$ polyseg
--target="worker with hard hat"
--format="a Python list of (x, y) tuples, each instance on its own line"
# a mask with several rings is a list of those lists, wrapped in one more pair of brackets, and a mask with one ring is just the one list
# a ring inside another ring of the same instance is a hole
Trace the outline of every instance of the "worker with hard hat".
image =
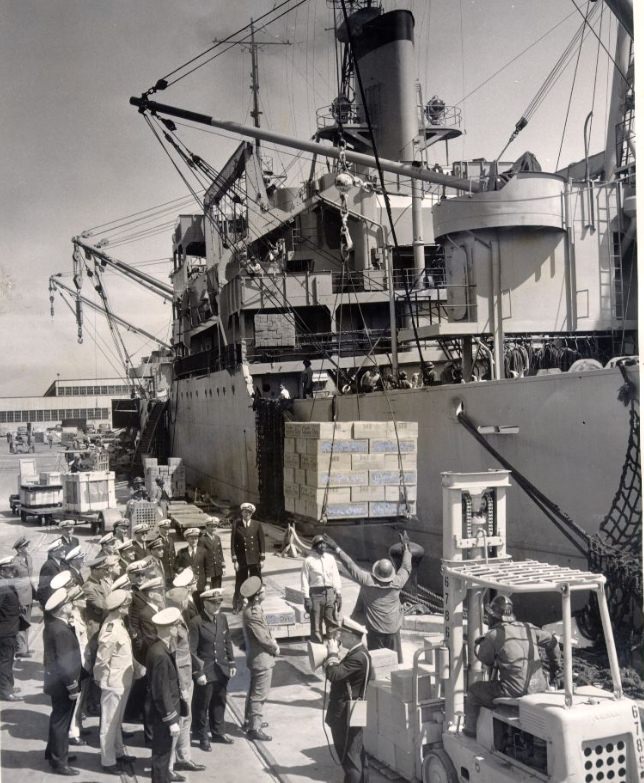
[(75, 702), (79, 695), (79, 682), (81, 671), (81, 660), (79, 643), (73, 628), (70, 624), (72, 606), (65, 587), (52, 592), (45, 605), (43, 641), (44, 653), (44, 691), (51, 699), (48, 739), (45, 757), (54, 773), (64, 775), (75, 775), (79, 772), (69, 766), (69, 744), (68, 733), (74, 710)]
[(241, 585), (240, 594), (247, 602), (242, 614), (243, 629), (246, 651), (246, 662), (251, 676), (246, 701), (244, 726), (247, 730), (247, 737), (252, 740), (269, 741), (273, 738), (264, 731), (263, 714), (264, 705), (269, 695), (275, 658), (280, 652), (279, 646), (272, 636), (261, 605), (266, 594), (261, 578), (252, 575)]
[(402, 651), (400, 639), (400, 630), (402, 626), (403, 614), (400, 598), (400, 593), (410, 577), (412, 561), (407, 534), (403, 532), (400, 536), (403, 547), (403, 555), (401, 565), (397, 572), (392, 561), (386, 557), (374, 563), (370, 572), (361, 568), (326, 535), (325, 539), (329, 548), (333, 551), (345, 567), (351, 579), (361, 585), (361, 594), (365, 610), (367, 633), (367, 645), (369, 650), (385, 648), (395, 650), (398, 656), (398, 660), (402, 663)]
[(558, 640), (552, 633), (542, 630), (530, 623), (516, 620), (510, 596), (499, 594), (486, 607), (489, 620), (489, 630), (485, 635), (474, 640), (476, 657), (489, 667), (494, 667), (496, 678), (490, 681), (478, 681), (469, 686), (465, 703), (465, 717), (463, 733), (475, 738), (478, 715), (481, 707), (492, 707), (495, 699), (501, 697), (518, 697), (531, 693), (538, 693), (547, 690), (547, 681), (543, 671), (539, 648), (543, 649), (548, 661), (551, 675), (555, 680), (559, 675), (561, 660)]
[(310, 614), (311, 636), (311, 642), (322, 643), (324, 638), (328, 638), (338, 625), (337, 617), (342, 605), (342, 585), (337, 565), (334, 557), (327, 550), (327, 545), (323, 535), (317, 535), (313, 538), (311, 551), (304, 561), (301, 573), (301, 587), (304, 598), (305, 610)]
[(235, 591), (233, 599), (233, 607), (236, 612), (240, 607), (240, 586), (250, 576), (261, 577), (261, 570), (265, 557), (265, 540), (264, 533), (261, 523), (252, 518), (256, 510), (252, 503), (245, 502), (240, 505), (241, 517), (233, 521), (231, 532), (231, 557), (236, 574)]
[[(363, 727), (367, 723), (351, 719), (351, 705), (358, 700), (365, 700), (368, 682), (373, 678), (371, 659), (366, 647), (366, 628), (347, 617), (343, 617), (338, 631), (327, 642), (328, 656), (323, 663), (327, 679), (331, 683), (325, 722), (330, 727), (335, 749), (345, 774), (344, 783), (361, 783), (364, 778), (365, 756), (363, 745)], [(340, 647), (345, 647), (346, 655), (340, 660)]]
[(151, 619), (156, 631), (156, 637), (147, 651), (146, 666), (148, 672), (150, 716), (152, 732), (152, 783), (169, 783), (178, 776), (170, 774), (170, 763), (174, 738), (180, 734), (180, 716), (187, 708), (182, 706), (180, 687), (176, 666), (172, 656), (181, 616), (180, 609), (171, 606), (155, 613)]
[(189, 622), (189, 636), (195, 682), (194, 703), (193, 733), (199, 741), (201, 750), (209, 752), (211, 748), (210, 740), (218, 743), (232, 744), (233, 740), (225, 732), (225, 714), (227, 699), (228, 680), (236, 675), (236, 669), (231, 638), (226, 616), (220, 612), (223, 599), (223, 588), (214, 588), (200, 593), (201, 612)]
[(135, 761), (134, 757), (126, 755), (122, 737), (122, 723), (128, 696), (133, 682), (133, 660), (131, 639), (124, 622), (131, 602), (131, 593), (118, 589), (111, 592), (106, 599), (106, 616), (99, 633), (96, 660), (94, 667), (94, 678), (101, 690), (101, 710), (100, 733), (101, 764), (103, 771), (113, 774), (121, 774), (123, 763)]

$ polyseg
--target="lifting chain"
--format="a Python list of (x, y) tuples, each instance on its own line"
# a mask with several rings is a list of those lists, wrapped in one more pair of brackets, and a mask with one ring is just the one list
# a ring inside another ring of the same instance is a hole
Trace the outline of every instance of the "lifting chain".
[(341, 137), (339, 143), (338, 171), (335, 182), (340, 198), (340, 211), (341, 225), (340, 252), (343, 263), (347, 261), (353, 248), (353, 241), (349, 232), (348, 223), (349, 212), (347, 202), (347, 194), (352, 187), (357, 187), (366, 192), (373, 192), (373, 184), (363, 180), (349, 171), (346, 159), (346, 141)]

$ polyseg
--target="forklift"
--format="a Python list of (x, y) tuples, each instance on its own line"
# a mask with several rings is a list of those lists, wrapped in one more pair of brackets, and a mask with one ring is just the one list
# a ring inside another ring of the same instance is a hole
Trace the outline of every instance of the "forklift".
[[(644, 742), (638, 704), (623, 695), (619, 667), (605, 593), (604, 575), (535, 561), (513, 561), (506, 551), (506, 496), (511, 474), (503, 469), (477, 473), (442, 473), (443, 499), (443, 537), (444, 637), (427, 640), (425, 650), (418, 650), (413, 664), (416, 672), (421, 658), (434, 665), (440, 699), (433, 703), (440, 711), (441, 735), (425, 745), (418, 735), (416, 779), (426, 783), (507, 783), (544, 781), (550, 783), (633, 783), (644, 780)], [(468, 685), (490, 676), (475, 656), (475, 640), (485, 633), (483, 599), (489, 590), (501, 594), (544, 596), (545, 592), (559, 594), (561, 604), (563, 661), (563, 688), (512, 698), (496, 698), (493, 709), (481, 708), (474, 738), (463, 734), (464, 703)], [(572, 594), (593, 592), (598, 603), (612, 680), (612, 692), (593, 686), (576, 686), (573, 678), (572, 643)], [(414, 688), (414, 707), (419, 708), (417, 687)]]

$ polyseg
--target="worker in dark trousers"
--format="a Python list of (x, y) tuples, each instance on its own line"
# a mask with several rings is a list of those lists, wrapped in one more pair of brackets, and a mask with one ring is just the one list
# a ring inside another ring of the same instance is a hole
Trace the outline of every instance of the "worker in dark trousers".
[(70, 519), (60, 521), (61, 539), (65, 549), (65, 554), (72, 549), (79, 546), (80, 544), (79, 538), (73, 535), (75, 527), (75, 521)]
[(490, 624), (488, 632), (475, 640), (475, 654), (487, 667), (494, 667), (498, 677), (490, 681), (477, 681), (468, 688), (465, 705), (465, 718), (463, 732), (466, 736), (475, 737), (478, 716), (481, 706), (492, 708), (495, 699), (501, 697), (518, 697), (531, 693), (544, 692), (548, 685), (543, 671), (539, 648), (544, 649), (549, 665), (551, 676), (556, 680), (560, 673), (561, 659), (558, 641), (553, 634), (542, 630), (527, 622), (520, 622), (515, 619), (512, 602), (509, 597), (500, 594), (496, 596), (486, 608)]
[(410, 577), (412, 561), (407, 534), (403, 532), (400, 536), (403, 547), (403, 555), (401, 565), (397, 572), (390, 558), (384, 558), (375, 562), (370, 572), (361, 568), (325, 534), (325, 540), (330, 550), (334, 551), (338, 558), (345, 567), (351, 579), (361, 585), (361, 593), (365, 608), (368, 650), (387, 648), (397, 651), (399, 663), (402, 662), (402, 651), (400, 639), (400, 630), (402, 626), (403, 613), (400, 601), (400, 593)]
[[(367, 783), (362, 727), (350, 726), (349, 700), (365, 699), (368, 681), (373, 678), (370, 656), (366, 648), (366, 629), (348, 618), (343, 618), (339, 636), (332, 637), (327, 643), (329, 655), (324, 663), (327, 678), (331, 684), (325, 722), (330, 727), (335, 749), (344, 770), (344, 783)], [(340, 661), (339, 652), (340, 645), (347, 650), (345, 657)]]
[(166, 587), (169, 588), (172, 586), (172, 581), (176, 573), (176, 555), (174, 538), (170, 531), (171, 523), (170, 519), (163, 519), (158, 522), (158, 533), (163, 543), (163, 551), (162, 562), (166, 579)]
[[(20, 536), (12, 546), (16, 551), (13, 561), (15, 580), (15, 586), (19, 597), (21, 614), (25, 622), (30, 624), (32, 608), (35, 594), (31, 579), (33, 571), (32, 558), (29, 549), (30, 541), (24, 536)], [(16, 658), (31, 658), (28, 638), (29, 632), (28, 627), (24, 630), (19, 631), (17, 637)]]
[(14, 582), (14, 573), (13, 556), (8, 556), (0, 560), (0, 699), (6, 701), (15, 701), (20, 699), (14, 691), (14, 679), (13, 670), (17, 645), (17, 637), (20, 630), (28, 628), (28, 624), (21, 614), (20, 600)]
[(76, 700), (80, 692), (79, 682), (81, 671), (81, 660), (79, 643), (74, 630), (70, 623), (72, 607), (67, 590), (62, 588), (52, 593), (45, 606), (43, 641), (44, 651), (44, 692), (51, 697), (52, 709), (50, 717), (48, 740), (45, 755), (54, 773), (67, 776), (76, 775), (79, 771), (70, 767), (68, 754), (69, 744), (68, 734), (72, 719)]
[(153, 616), (152, 621), (156, 628), (157, 637), (147, 650), (146, 665), (149, 681), (148, 697), (150, 718), (152, 729), (152, 783), (168, 783), (180, 776), (170, 774), (170, 764), (174, 738), (179, 736), (181, 715), (185, 708), (181, 706), (180, 686), (176, 664), (172, 654), (178, 631), (178, 625), (182, 618), (179, 608), (172, 607), (164, 609)]
[(251, 503), (245, 502), (240, 505), (241, 519), (234, 519), (231, 530), (231, 557), (236, 572), (235, 591), (233, 599), (233, 610), (238, 612), (241, 607), (240, 590), (242, 583), (251, 576), (261, 577), (261, 570), (265, 557), (265, 541), (263, 529), (261, 523), (251, 518), (257, 508)]
[(177, 573), (188, 567), (192, 569), (197, 581), (197, 590), (199, 594), (206, 589), (206, 585), (210, 575), (210, 562), (207, 550), (200, 541), (200, 532), (198, 528), (189, 528), (184, 533), (184, 537), (187, 542), (187, 546), (177, 551), (175, 562)]
[(328, 552), (324, 536), (316, 535), (312, 542), (312, 551), (305, 559), (302, 567), (301, 578), (301, 587), (304, 598), (305, 610), (310, 614), (311, 632), (311, 640), (316, 643), (322, 643), (324, 639), (329, 637), (337, 627), (337, 617), (342, 607), (341, 582), (335, 558)]

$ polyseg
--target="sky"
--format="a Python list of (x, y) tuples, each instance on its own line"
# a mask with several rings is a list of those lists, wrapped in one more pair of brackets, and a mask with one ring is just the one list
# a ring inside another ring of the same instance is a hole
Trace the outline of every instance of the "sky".
[[(180, 65), (278, 4), (270, 0), (7, 0), (0, 0), (3, 24), (0, 28), (0, 137), (4, 143), (0, 163), (0, 321), (5, 347), (0, 396), (41, 395), (54, 378), (89, 378), (122, 375), (105, 320), (86, 309), (84, 342), (77, 344), (75, 319), (57, 294), (52, 320), (47, 286), (50, 274), (62, 273), (69, 284), (73, 235), (183, 197), (176, 213), (199, 210), (143, 119), (128, 102)], [(425, 99), (435, 94), (461, 109), (465, 134), (451, 146), (452, 159), (496, 156), (582, 20), (571, 0), (408, 0), (384, 5), (411, 9), (415, 14), (417, 69)], [(336, 92), (331, 10), (325, 0), (310, 0), (259, 33), (258, 40), (289, 41), (290, 45), (265, 46), (260, 52), (262, 124), (273, 130), (308, 139), (315, 130), (315, 109), (329, 105)], [(576, 56), (504, 159), (532, 150), (547, 171), (583, 156), (583, 122), (594, 104), (591, 153), (603, 148), (610, 69), (607, 57), (590, 33), (581, 52), (572, 90)], [(251, 125), (250, 57), (247, 49), (237, 46), (155, 96), (159, 101)], [(126, 242), (133, 229), (114, 230), (105, 251), (166, 281), (170, 266), (173, 206), (161, 217), (150, 221), (146, 238)], [(104, 282), (115, 313), (167, 341), (172, 310), (161, 299), (115, 274), (107, 274)], [(218, 169), (239, 143), (239, 138), (180, 127), (182, 141)], [(286, 168), (293, 183), (303, 182), (309, 166), (286, 150), (274, 151), (274, 165)], [(136, 362), (155, 346), (140, 335), (127, 334), (124, 339)], [(606, 8), (600, 34), (608, 48), (615, 38), (615, 23)], [(528, 51), (494, 77), (495, 72), (529, 47)], [(93, 289), (86, 279), (82, 293), (92, 299)], [(595, 15), (594, 29), (600, 33), (600, 14)], [(96, 230), (88, 241), (97, 241), (104, 235)], [(561, 142), (571, 92), (569, 116)]]

